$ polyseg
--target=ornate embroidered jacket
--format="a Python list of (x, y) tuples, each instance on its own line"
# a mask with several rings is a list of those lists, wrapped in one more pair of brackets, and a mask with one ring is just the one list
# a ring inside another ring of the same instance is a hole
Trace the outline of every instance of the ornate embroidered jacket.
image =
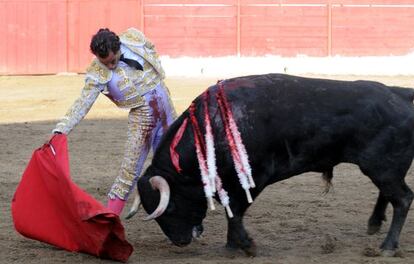
[(53, 132), (58, 131), (67, 134), (83, 119), (90, 109), (100, 93), (104, 94), (115, 103), (118, 107), (129, 109), (138, 107), (145, 104), (141, 96), (154, 88), (164, 79), (165, 75), (160, 61), (152, 43), (139, 31), (131, 27), (127, 31), (119, 35), (121, 43), (121, 52), (131, 59), (137, 60), (143, 67), (143, 71), (137, 70), (120, 61), (116, 69), (110, 70), (96, 59), (94, 59), (86, 71), (85, 84), (80, 96), (57, 125)]

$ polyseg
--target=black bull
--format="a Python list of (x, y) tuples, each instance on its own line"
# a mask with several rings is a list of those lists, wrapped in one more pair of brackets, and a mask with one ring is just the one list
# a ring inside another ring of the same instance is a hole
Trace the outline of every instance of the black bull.
[[(413, 193), (403, 180), (411, 164), (414, 153), (414, 109), (412, 104), (414, 93), (412, 89), (386, 86), (377, 82), (365, 81), (343, 81), (305, 78), (278, 74), (268, 74), (230, 79), (223, 82), (224, 90), (230, 104), (244, 144), (248, 153), (256, 188), (250, 190), (254, 199), (268, 185), (307, 172), (324, 172), (325, 177), (330, 178), (333, 167), (342, 162), (357, 164), (360, 169), (379, 189), (378, 199), (368, 223), (368, 233), (372, 234), (377, 232), (385, 218), (386, 207), (390, 202), (394, 210), (391, 225), (386, 237), (380, 248), (384, 255), (394, 255), (398, 246), (400, 234), (413, 198)], [(154, 156), (152, 163), (138, 182), (138, 188), (143, 206), (147, 212), (152, 212), (156, 209), (160, 199), (158, 191), (153, 189), (151, 178), (159, 175), (168, 182), (170, 194), (166, 203), (166, 209), (156, 220), (163, 231), (174, 244), (181, 246), (191, 243), (194, 226), (200, 226), (206, 214), (207, 206), (194, 145), (194, 135), (191, 126), (187, 127), (176, 149), (179, 154), (179, 162), (182, 170), (179, 174), (171, 162), (170, 151), (171, 142), (183, 121), (189, 114), (188, 109), (173, 124), (165, 135)], [(218, 89), (218, 85), (209, 86), (210, 105), (209, 109), (214, 133), (217, 165), (218, 172), (222, 179), (224, 188), (228, 191), (233, 218), (228, 218), (227, 246), (231, 248), (242, 248), (247, 254), (255, 255), (255, 245), (243, 226), (242, 219), (249, 205), (244, 191), (239, 183), (227, 142), (215, 95)], [(202, 96), (194, 100), (196, 109), (195, 114), (202, 128), (204, 123)]]

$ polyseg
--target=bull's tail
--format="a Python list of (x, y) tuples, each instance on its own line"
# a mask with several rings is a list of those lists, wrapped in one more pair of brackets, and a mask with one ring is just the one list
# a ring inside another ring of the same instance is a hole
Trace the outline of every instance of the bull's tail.
[(325, 187), (323, 193), (326, 194), (328, 193), (333, 185), (332, 184), (333, 172), (333, 168), (332, 168), (328, 170), (327, 170), (322, 173), (322, 178), (325, 184)]

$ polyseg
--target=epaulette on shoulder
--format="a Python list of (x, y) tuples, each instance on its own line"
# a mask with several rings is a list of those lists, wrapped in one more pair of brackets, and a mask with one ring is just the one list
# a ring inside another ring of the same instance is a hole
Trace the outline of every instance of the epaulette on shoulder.
[(86, 72), (86, 76), (96, 81), (101, 84), (104, 84), (110, 81), (112, 77), (112, 71), (111, 71), (103, 65), (95, 58), (87, 69)]
[(138, 30), (134, 28), (129, 28), (124, 32), (120, 34), (120, 38), (121, 42), (127, 45), (137, 46), (141, 46), (145, 44), (146, 40), (146, 39), (143, 33)]

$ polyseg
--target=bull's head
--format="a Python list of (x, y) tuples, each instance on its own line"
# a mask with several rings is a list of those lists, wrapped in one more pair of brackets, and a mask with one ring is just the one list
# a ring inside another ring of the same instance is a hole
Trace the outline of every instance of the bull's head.
[(198, 188), (192, 188), (187, 186), (185, 192), (181, 192), (179, 188), (170, 190), (170, 186), (166, 179), (160, 176), (149, 176), (145, 174), (138, 180), (138, 188), (140, 195), (142, 204), (145, 210), (151, 214), (143, 220), (148, 220), (155, 219), (160, 226), (162, 230), (173, 243), (178, 246), (184, 246), (189, 244), (193, 238), (199, 236), (202, 231), (202, 221), (206, 214), (207, 207), (204, 196), (198, 197), (200, 193)]

